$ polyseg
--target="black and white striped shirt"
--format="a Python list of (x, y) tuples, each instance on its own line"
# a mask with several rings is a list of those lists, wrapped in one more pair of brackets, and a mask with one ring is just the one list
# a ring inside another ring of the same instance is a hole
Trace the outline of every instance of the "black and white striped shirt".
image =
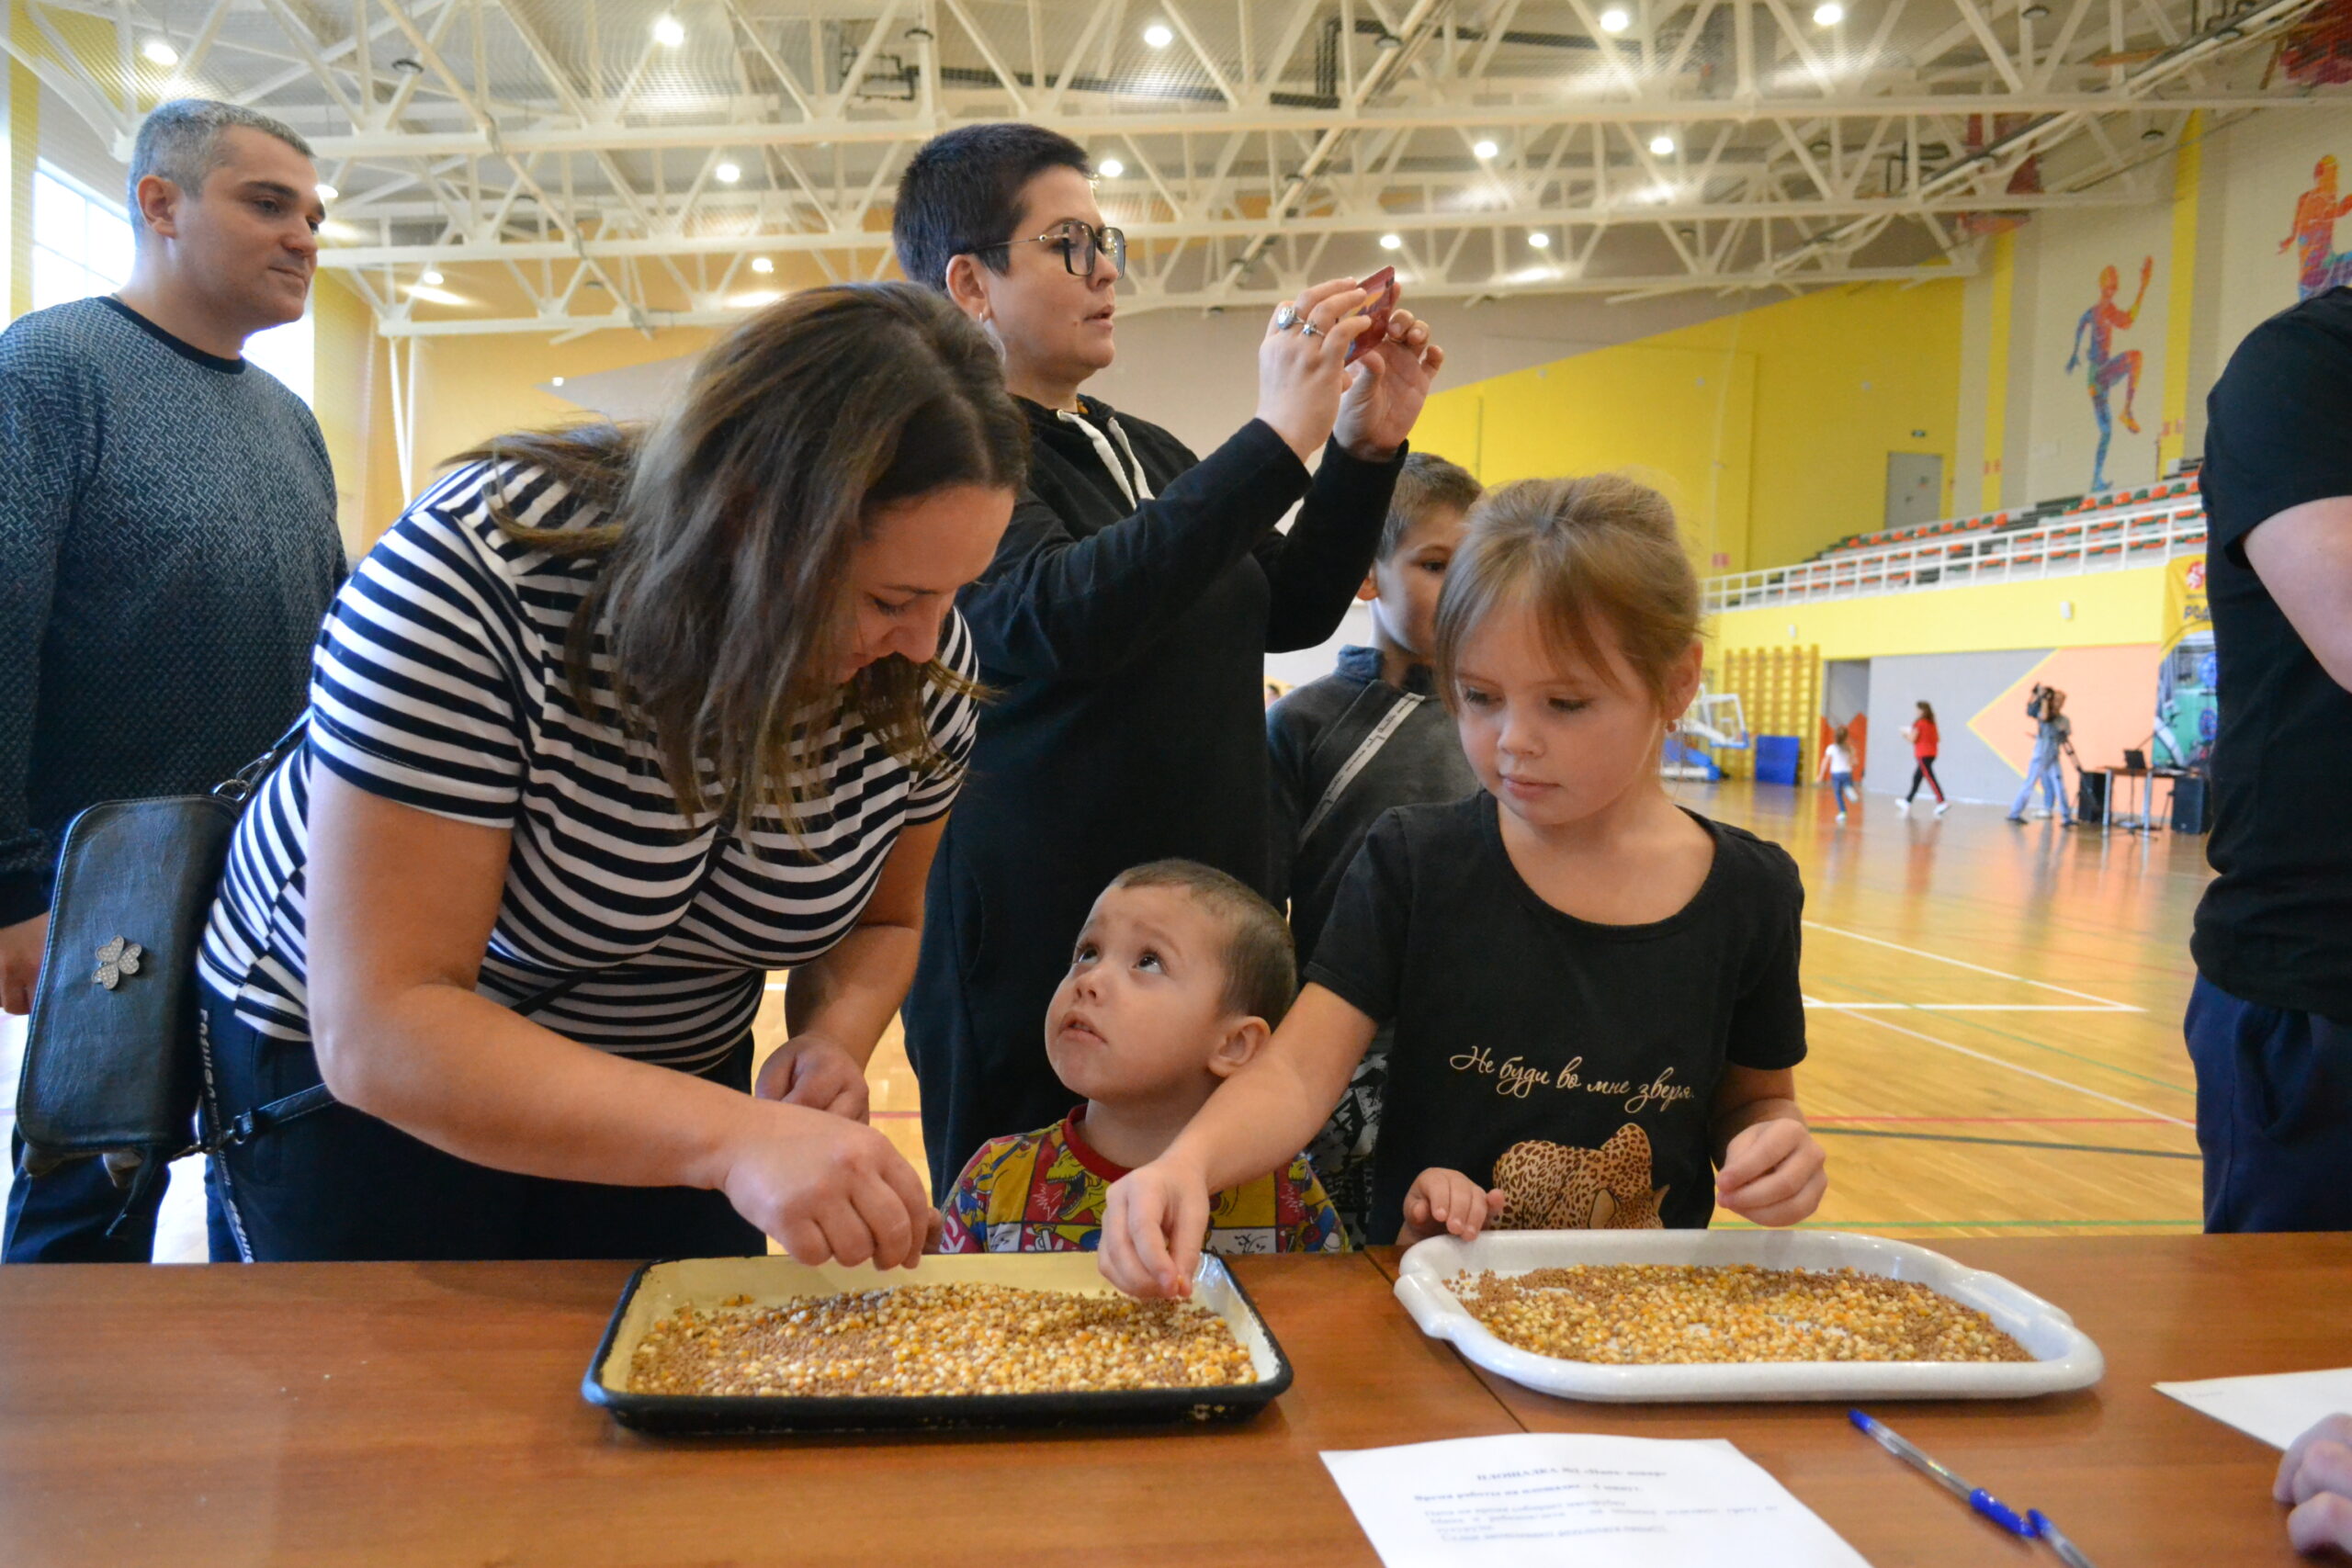
[[(713, 1066), (748, 1029), (762, 999), (764, 972), (805, 963), (829, 951), (854, 924), (902, 828), (943, 817), (956, 793), (956, 776), (922, 777), (887, 750), (851, 709), (831, 719), (816, 788), (803, 791), (798, 840), (769, 812), (747, 834), (721, 833), (710, 814), (689, 818), (663, 781), (653, 747), (574, 703), (564, 668), (565, 635), (597, 568), (594, 558), (555, 556), (503, 534), (488, 510), (492, 484), (518, 522), (537, 528), (586, 528), (600, 517), (539, 469), (477, 464), (453, 470), (421, 496), (368, 555), (335, 598), (314, 655), (307, 743), (266, 781), (239, 823), (200, 956), (201, 976), (261, 1032), (307, 1042), (304, 871), (309, 778), (321, 763), (357, 788), (439, 816), (512, 830), (512, 858), (478, 988), (507, 1005), (581, 971), (620, 970), (613, 979), (589, 978), (533, 1017), (561, 1034), (602, 1050), (691, 1070)], [(970, 697), (935, 689), (925, 704), (933, 740), (959, 768), (973, 746), (977, 712)], [(962, 617), (951, 615), (939, 657), (968, 678), (977, 663)], [(594, 649), (594, 714), (613, 712), (602, 639)]]

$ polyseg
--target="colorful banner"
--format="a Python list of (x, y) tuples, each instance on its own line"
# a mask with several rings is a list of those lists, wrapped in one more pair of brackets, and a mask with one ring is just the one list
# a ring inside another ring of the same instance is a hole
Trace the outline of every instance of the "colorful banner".
[(2168, 651), (2192, 634), (2211, 631), (2211, 620), (2205, 582), (2206, 560), (2202, 556), (2175, 558), (2167, 564), (2165, 648)]

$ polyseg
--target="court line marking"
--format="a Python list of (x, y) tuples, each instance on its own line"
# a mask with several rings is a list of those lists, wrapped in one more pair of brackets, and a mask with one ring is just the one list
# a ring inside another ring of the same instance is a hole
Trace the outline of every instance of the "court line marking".
[[(2110, 1073), (2177, 1093), (2193, 1093), (2193, 1087), (2178, 1084), (2105, 1060), (2101, 1057), (2060, 1046), (2028, 1034), (2019, 1033), (1984, 1021), (1982, 1016), (1954, 1016), (1948, 1020), (2034, 1050), (2058, 1055), (2104, 1073)], [(1850, 987), (1884, 1000), (1883, 994), (1857, 982), (1848, 982)], [(1931, 1015), (1942, 1010), (1926, 1009)], [(1860, 1007), (1867, 1004), (1858, 1002), (1847, 1005)]]
[(2075, 998), (2082, 1001), (2099, 1003), (2107, 1010), (2140, 1013), (2145, 1010), (2063, 987), (1894, 942), (1879, 938), (1805, 919), (1802, 923), (1805, 927), (1990, 976)]
[(2075, 1152), (2198, 1161), (2202, 1156), (2198, 1153), (2150, 1149), (2119, 1145), (2100, 1145), (1956, 1134), (1934, 1134), (1844, 1126), (1825, 1126), (1815, 1123), (1816, 1130), (1826, 1134), (2054, 1151)]
[[(2167, 1115), (2134, 1102), (2084, 1087), (2043, 1072), (1916, 1031), (1866, 1013), (1854, 1013), (1856, 1020), (1962, 1055), (1976, 1059), (2067, 1090), (2178, 1126), (2193, 1128), (2193, 1122)], [(1833, 1006), (1832, 1010), (1849, 1010)]]
[(1805, 1007), (1853, 1010), (1906, 1010), (1934, 1012), (1998, 1012), (2091, 1014), (2143, 1011), (2140, 1009), (2108, 1005), (2052, 1004), (1981, 1004), (1878, 1002), (1843, 1003), (1808, 997), (1804, 999)]
[(1927, 1123), (1931, 1124), (1986, 1124), (2059, 1125), (2067, 1124), (2125, 1125), (2155, 1124), (2161, 1120), (2143, 1117), (2086, 1116), (2080, 1117), (1892, 1115), (1863, 1116), (1806, 1116), (1808, 1125)]

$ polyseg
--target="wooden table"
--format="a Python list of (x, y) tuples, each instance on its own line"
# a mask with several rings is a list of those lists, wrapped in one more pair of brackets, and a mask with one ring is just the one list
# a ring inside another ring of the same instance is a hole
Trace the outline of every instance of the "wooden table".
[[(1296, 1366), (1295, 1388), (1250, 1425), (1169, 1431), (816, 1440), (649, 1440), (623, 1432), (579, 1398), (577, 1385), (628, 1269), (600, 1263), (0, 1269), (0, 1558), (11, 1564), (1003, 1564), (1042, 1552), (1076, 1563), (1367, 1564), (1375, 1560), (1318, 1461), (1317, 1451), (1534, 1429), (1732, 1438), (1877, 1564), (2041, 1563), (1853, 1433), (1830, 1406), (1579, 1406), (1482, 1378), (1414, 1328), (1388, 1292), (1394, 1251), (1342, 1258), (1243, 1259), (1238, 1269)], [(2276, 1457), (2261, 1445), (2153, 1393), (2151, 1381), (2352, 1363), (2352, 1236), (1952, 1242), (1946, 1250), (2062, 1303), (2107, 1351), (2109, 1377), (2097, 1392), (2019, 1404), (1891, 1406), (1905, 1435), (2018, 1506), (2045, 1506), (2105, 1568), (2292, 1562), (2267, 1485)]]
[[(1870, 1408), (1929, 1454), (2020, 1510), (2041, 1506), (2100, 1568), (2222, 1568), (2306, 1562), (2287, 1546), (2283, 1508), (2269, 1500), (2278, 1451), (2153, 1391), (2153, 1382), (2352, 1365), (2352, 1233), (2347, 1235), (1947, 1241), (1935, 1250), (2004, 1276), (2065, 1309), (2105, 1354), (2106, 1375), (2093, 1391), (2017, 1403), (1897, 1403)], [(1990, 1525), (1850, 1428), (1838, 1406), (1579, 1404), (1476, 1372), (1528, 1430), (1669, 1438), (1728, 1437), (1823, 1517), (1877, 1568), (1970, 1563), (2054, 1565), (2055, 1557)], [(1369, 1255), (1393, 1280), (1398, 1254), (1392, 1247)]]

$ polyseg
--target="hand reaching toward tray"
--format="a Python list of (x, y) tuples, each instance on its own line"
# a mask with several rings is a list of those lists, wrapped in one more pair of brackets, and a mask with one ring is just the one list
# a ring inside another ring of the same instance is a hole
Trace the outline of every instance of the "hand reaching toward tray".
[(936, 1219), (921, 1178), (883, 1134), (865, 1124), (809, 1108), (755, 1099), (743, 1102), (749, 1113), (727, 1140), (720, 1188), (740, 1214), (782, 1244), (796, 1261), (811, 1266), (834, 1261), (853, 1266), (870, 1262), (880, 1268), (911, 1268), (919, 1262)]
[(1422, 1172), (1405, 1197), (1403, 1207), (1404, 1223), (1396, 1242), (1407, 1247), (1446, 1233), (1464, 1240), (1474, 1239), (1490, 1221), (1500, 1216), (1508, 1198), (1500, 1189), (1489, 1190), (1458, 1170), (1433, 1167)]
[(2352, 1414), (2330, 1416), (2297, 1438), (2283, 1457), (2274, 1486), (2275, 1500), (2294, 1506), (2287, 1522), (2290, 1542), (2299, 1551), (2312, 1552), (2330, 1547), (2352, 1551)]
[(1785, 1226), (1807, 1218), (1817, 1209), (1826, 1189), (1826, 1151), (1802, 1122), (1792, 1117), (1774, 1117), (1751, 1123), (1730, 1138), (1718, 1177), (1717, 1201), (1726, 1208), (1761, 1225)]
[(1102, 1275), (1118, 1289), (1139, 1298), (1189, 1298), (1209, 1219), (1209, 1191), (1203, 1175), (1165, 1154), (1112, 1184), (1107, 1192), (1097, 1258)]

